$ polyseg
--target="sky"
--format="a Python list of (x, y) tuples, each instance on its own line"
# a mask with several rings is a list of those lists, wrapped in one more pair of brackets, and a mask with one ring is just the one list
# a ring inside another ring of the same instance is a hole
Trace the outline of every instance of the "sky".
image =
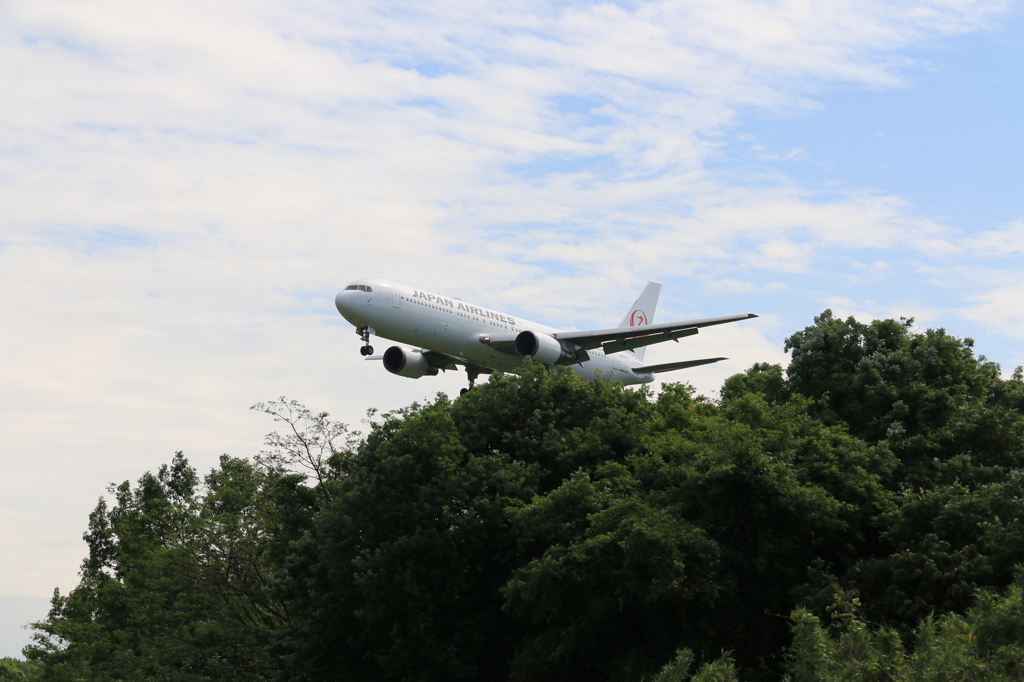
[(670, 375), (713, 398), (724, 379), (756, 362), (787, 363), (784, 340), (827, 308), (862, 320), (912, 316), (920, 328), (943, 327), (1010, 372), (1024, 360), (1024, 20), (1021, 3), (998, 0), (704, 0), (603, 3), (573, 2), (307, 1), (0, 0), (0, 613), (0, 655), (17, 655), (29, 634), (16, 624), (45, 616), (49, 594), (76, 586), (88, 514), (111, 483), (137, 479), (181, 451), (204, 473), (225, 453), (252, 457), (275, 424), (248, 406), (284, 395), (365, 431), (368, 409), (390, 410), (465, 386), (463, 373), (407, 380), (360, 358), (358, 337), (333, 307), (333, 294), (358, 277), (384, 277), (557, 327), (582, 329), (615, 325), (649, 279), (664, 284), (655, 322), (753, 311), (761, 317), (647, 350), (649, 363), (727, 354), (729, 361)]

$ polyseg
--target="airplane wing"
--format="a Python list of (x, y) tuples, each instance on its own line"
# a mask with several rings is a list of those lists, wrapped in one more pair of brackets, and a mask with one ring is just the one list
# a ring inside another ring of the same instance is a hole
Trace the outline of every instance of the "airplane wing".
[(559, 340), (569, 342), (584, 350), (603, 348), (606, 353), (614, 353), (671, 340), (676, 341), (680, 338), (698, 333), (700, 328), (759, 317), (753, 313), (733, 315), (686, 321), (669, 322), (650, 325), (594, 330), (558, 332), (551, 335)]
[(694, 367), (709, 364), (728, 359), (723, 357), (705, 359), (675, 362), (644, 366), (634, 367), (633, 371), (638, 374), (652, 374)]
[(444, 371), (451, 369), (457, 369), (458, 364), (467, 364), (466, 362), (453, 356), (438, 352), (422, 348), (421, 353), (426, 358), (430, 365)]
[(515, 349), (516, 334), (507, 334), (505, 335), (488, 335), (484, 337), (488, 346), (502, 353), (513, 356), (517, 356)]

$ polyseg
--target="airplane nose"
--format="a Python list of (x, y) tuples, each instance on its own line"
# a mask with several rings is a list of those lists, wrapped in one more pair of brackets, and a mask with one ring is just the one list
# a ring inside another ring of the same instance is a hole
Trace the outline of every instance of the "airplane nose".
[(345, 315), (351, 308), (350, 296), (348, 291), (341, 291), (336, 295), (335, 302), (336, 307), (340, 314)]

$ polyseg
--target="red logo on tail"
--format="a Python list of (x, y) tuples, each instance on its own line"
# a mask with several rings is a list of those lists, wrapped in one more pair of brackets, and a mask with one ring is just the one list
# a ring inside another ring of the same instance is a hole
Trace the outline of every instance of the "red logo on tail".
[(631, 315), (630, 320), (630, 326), (644, 326), (649, 324), (648, 319), (645, 313), (641, 310), (634, 310)]

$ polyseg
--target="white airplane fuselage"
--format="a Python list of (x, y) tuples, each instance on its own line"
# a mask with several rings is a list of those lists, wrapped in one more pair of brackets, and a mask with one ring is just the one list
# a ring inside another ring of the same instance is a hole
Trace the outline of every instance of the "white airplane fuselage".
[[(522, 366), (523, 358), (493, 348), (484, 340), (492, 336), (514, 335), (527, 330), (547, 334), (558, 333), (557, 329), (460, 300), (386, 280), (373, 278), (358, 280), (336, 296), (336, 307), (344, 318), (358, 328), (369, 328), (370, 333), (411, 347), (442, 353), (470, 364), (497, 371), (514, 372)], [(606, 379), (632, 384), (653, 382), (654, 374), (634, 372), (633, 368), (643, 365), (630, 351), (606, 354), (599, 350), (591, 350), (587, 361), (570, 365), (574, 372), (586, 380)]]

